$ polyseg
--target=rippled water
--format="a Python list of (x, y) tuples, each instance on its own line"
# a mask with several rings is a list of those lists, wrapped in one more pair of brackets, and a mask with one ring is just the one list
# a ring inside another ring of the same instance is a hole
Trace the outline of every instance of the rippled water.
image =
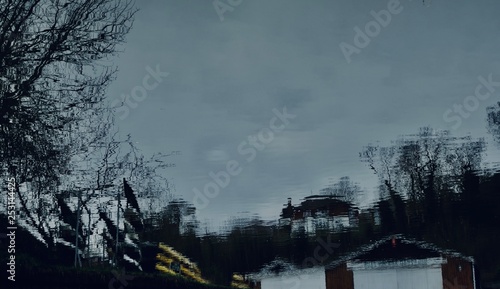
[[(381, 184), (372, 189), (372, 194), (378, 196), (368, 202), (360, 196), (366, 193), (358, 184), (345, 179), (328, 186), (315, 195), (305, 193), (300, 201), (293, 202), (291, 197), (280, 209), (280, 217), (266, 222), (257, 215), (231, 219), (222, 230), (223, 243), (242, 247), (245, 252), (241, 257), (247, 264), (240, 272), (251, 282), (261, 282), (262, 288), (289, 288), (297, 285), (301, 288), (333, 288), (334, 283), (343, 288), (401, 288), (409, 283), (416, 288), (456, 288), (463, 288), (471, 288), (481, 278), (494, 276), (496, 271), (487, 266), (497, 264), (498, 256), (487, 254), (498, 238), (490, 233), (497, 231), (498, 190), (500, 186), (499, 162), (494, 161), (499, 154), (480, 140), (475, 141), (469, 138), (457, 138), (424, 130), (419, 134), (402, 137), (390, 147), (373, 147), (364, 160), (379, 174)], [(485, 243), (484, 256), (477, 247), (478, 239)], [(340, 285), (336, 283), (339, 278), (347, 283)]]
[[(0, 254), (17, 268), (50, 268), (65, 276), (64, 268), (96, 268), (101, 271), (123, 269), (137, 273), (154, 273), (160, 279), (195, 283), (202, 288), (207, 283), (259, 288), (404, 288), (492, 288), (500, 279), (500, 213), (500, 104), (498, 100), (498, 3), (457, 1), (317, 1), (224, 1), (137, 1), (138, 12), (126, 1), (0, 1), (0, 168), (4, 198), (0, 198), (1, 242), (10, 246)], [(102, 280), (104, 275), (89, 274)]]

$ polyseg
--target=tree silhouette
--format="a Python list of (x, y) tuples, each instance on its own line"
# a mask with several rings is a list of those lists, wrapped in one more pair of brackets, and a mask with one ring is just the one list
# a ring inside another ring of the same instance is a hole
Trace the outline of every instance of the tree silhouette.
[(354, 202), (361, 192), (361, 189), (359, 185), (351, 181), (349, 176), (342, 177), (336, 182), (325, 188), (320, 191), (322, 194), (329, 195), (337, 196), (343, 199), (344, 201), (352, 203)]
[[(384, 205), (384, 207), (397, 209), (398, 213), (394, 212), (400, 218), (404, 216), (400, 196), (406, 200), (408, 219), (419, 218), (422, 224), (434, 224), (441, 213), (439, 209), (439, 204), (445, 193), (451, 191), (461, 194), (460, 179), (466, 171), (479, 169), (485, 147), (484, 139), (473, 140), (469, 137), (453, 137), (446, 131), (436, 131), (424, 126), (416, 135), (403, 136), (394, 142), (392, 146), (384, 147), (369, 145), (360, 155), (363, 161), (367, 162), (372, 170), (378, 175), (382, 184), (380, 193), (382, 199), (391, 199), (392, 206)], [(387, 219), (388, 213), (384, 213)]]
[(93, 143), (80, 141), (86, 135), (86, 140), (99, 139), (106, 130), (99, 122), (110, 111), (104, 104), (108, 84), (113, 80), (116, 69), (106, 61), (109, 56), (114, 55), (131, 27), (135, 10), (132, 1), (96, 0), (75, 1), (57, 0), (0, 0), (0, 87), (0, 175), (17, 178), (16, 194), (22, 210), (21, 216), (29, 226), (40, 233), (46, 244), (52, 244), (54, 237), (48, 221), (58, 212), (55, 194), (63, 181), (62, 177), (71, 175), (70, 161), (73, 155), (87, 150)]

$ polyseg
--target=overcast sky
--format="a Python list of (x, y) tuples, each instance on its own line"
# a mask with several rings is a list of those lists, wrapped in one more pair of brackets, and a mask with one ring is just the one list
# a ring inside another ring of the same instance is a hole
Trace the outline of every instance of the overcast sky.
[[(486, 99), (469, 99), (470, 116), (458, 126), (457, 113), (450, 112), (448, 121), (443, 120), (443, 114), (455, 104), (463, 104), (467, 96), (473, 96), (482, 76), (487, 80), (490, 73), (493, 81), (500, 81), (500, 1), (434, 0), (425, 6), (419, 1), (370, 0), (362, 1), (220, 0), (217, 4), (219, 14), (211, 0), (150, 0), (138, 2), (139, 11), (123, 52), (115, 62), (119, 69), (118, 78), (109, 89), (110, 100), (119, 99), (121, 95), (139, 91), (145, 77), (158, 68), (169, 76), (148, 76), (148, 96), (118, 122), (122, 133), (131, 133), (144, 153), (182, 151), (182, 155), (171, 158), (177, 166), (166, 171), (176, 187), (176, 194), (193, 203), (196, 189), (202, 191), (212, 180), (208, 173), (227, 172), (227, 163), (231, 165), (230, 183), (198, 210), (198, 218), (219, 222), (244, 211), (259, 214), (266, 219), (276, 219), (288, 196), (295, 203), (312, 192), (316, 193), (332, 179), (347, 176), (370, 192), (376, 184), (375, 176), (357, 156), (366, 144), (379, 140), (386, 145), (400, 135), (416, 133), (419, 127), (429, 125), (436, 129), (451, 129), (455, 135), (469, 134), (491, 140), (486, 131), (486, 107), (500, 100), (500, 86)], [(367, 24), (375, 19), (372, 12), (389, 11), (380, 13), (386, 23), (369, 25), (369, 43), (355, 43), (356, 27), (363, 32)], [(262, 132), (270, 143), (251, 152), (248, 136)], [(285, 108), (291, 116), (284, 123), (274, 117)], [(497, 148), (487, 155), (489, 162), (499, 157)], [(480, 92), (484, 95), (489, 90), (484, 86)], [(352, 50), (341, 51), (341, 44)]]

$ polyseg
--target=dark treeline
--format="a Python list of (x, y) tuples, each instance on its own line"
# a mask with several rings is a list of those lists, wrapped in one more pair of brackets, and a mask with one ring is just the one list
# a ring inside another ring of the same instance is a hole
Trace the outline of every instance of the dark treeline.
[[(247, 273), (259, 271), (263, 266), (278, 258), (290, 261), (298, 266), (322, 265), (332, 261), (341, 255), (356, 250), (359, 246), (369, 243), (389, 234), (402, 233), (414, 238), (425, 240), (444, 248), (455, 250), (474, 257), (482, 280), (498, 280), (500, 276), (500, 251), (495, 249), (500, 240), (498, 232), (500, 221), (500, 172), (484, 168), (483, 156), (485, 148), (484, 139), (474, 140), (468, 137), (461, 138), (453, 137), (448, 132), (437, 132), (429, 128), (423, 128), (416, 134), (399, 138), (387, 147), (368, 145), (360, 154), (361, 158), (379, 178), (378, 199), (374, 204), (363, 206), (358, 215), (359, 226), (341, 231), (317, 230), (313, 235), (303, 232), (293, 233), (290, 225), (280, 226), (275, 222), (271, 225), (257, 217), (247, 218), (236, 218), (220, 233), (201, 234), (200, 224), (196, 219), (196, 208), (181, 199), (171, 201), (157, 213), (142, 213), (137, 244), (154, 244), (149, 246), (143, 246), (142, 253), (136, 259), (140, 262), (144, 272), (157, 273), (154, 268), (157, 242), (165, 242), (199, 264), (203, 277), (216, 284), (229, 285), (233, 272)], [(26, 264), (71, 266), (74, 261), (74, 250), (59, 243), (48, 247), (26, 230), (19, 230), (17, 236), (19, 252), (18, 256), (19, 266)], [(362, 194), (358, 186), (343, 177), (339, 182), (322, 191), (323, 194), (339, 194), (350, 200), (355, 200), (351, 193)], [(341, 245), (328, 252), (328, 258), (310, 262), (318, 247), (327, 240)], [(127, 185), (125, 196), (130, 207), (138, 207), (136, 193)], [(130, 271), (140, 271), (120, 258), (119, 266)], [(115, 246), (114, 233), (109, 236), (109, 249)], [(125, 232), (120, 232), (119, 242), (123, 242)], [(108, 228), (112, 228), (115, 224), (111, 220)], [(110, 263), (102, 268), (109, 271)], [(117, 254), (123, 254), (124, 247)], [(64, 210), (60, 209), (61, 219)]]
[[(292, 235), (290, 226), (267, 225), (257, 217), (245, 220), (237, 219), (227, 234), (196, 236), (193, 228), (182, 235), (179, 227), (181, 216), (172, 219), (171, 211), (164, 213), (161, 226), (148, 233), (152, 240), (164, 240), (199, 262), (203, 271), (219, 282), (228, 283), (232, 272), (254, 272), (277, 257), (292, 261), (300, 266), (309, 257), (314, 256), (314, 250), (318, 245), (318, 238), (331, 239), (341, 245), (324, 262), (331, 261), (340, 255), (388, 234), (402, 233), (414, 238), (422, 239), (448, 249), (452, 249), (475, 258), (482, 277), (489, 280), (500, 278), (500, 251), (495, 249), (500, 242), (499, 228), (500, 224), (500, 172), (481, 168), (485, 145), (484, 139), (474, 140), (469, 137), (456, 138), (445, 132), (438, 132), (426, 127), (414, 135), (400, 137), (389, 147), (369, 145), (359, 155), (380, 178), (379, 200), (370, 207), (360, 211), (358, 228), (338, 232), (317, 231), (313, 236), (305, 234)], [(354, 183), (348, 192), (357, 191)], [(322, 191), (328, 192), (331, 188)]]
[[(341, 232), (318, 231), (312, 236), (304, 233), (292, 235), (290, 226), (266, 225), (260, 218), (236, 219), (227, 234), (197, 236), (195, 232), (196, 223), (191, 222), (191, 227), (186, 230), (181, 229), (181, 208), (164, 210), (159, 227), (149, 231), (147, 239), (167, 242), (193, 259), (198, 260), (203, 272), (215, 281), (224, 284), (228, 283), (233, 272), (254, 272), (278, 257), (300, 265), (312, 265), (303, 261), (314, 256), (314, 251), (319, 245), (319, 238), (331, 240), (341, 245), (324, 260), (320, 260), (317, 264), (329, 262), (340, 255), (388, 234), (402, 233), (414, 238), (425, 240), (444, 248), (455, 250), (475, 258), (482, 280), (500, 279), (500, 251), (495, 249), (500, 240), (498, 232), (500, 224), (500, 172), (483, 168), (484, 139), (475, 140), (469, 137), (452, 137), (449, 132), (437, 132), (425, 126), (416, 135), (402, 136), (387, 147), (368, 145), (360, 154), (361, 158), (380, 179), (379, 198), (376, 203), (359, 211), (359, 227)], [(331, 193), (332, 187), (338, 193), (342, 183), (350, 179), (342, 178), (340, 182), (322, 191), (326, 194)], [(352, 192), (362, 193), (353, 182), (344, 197), (352, 200)]]

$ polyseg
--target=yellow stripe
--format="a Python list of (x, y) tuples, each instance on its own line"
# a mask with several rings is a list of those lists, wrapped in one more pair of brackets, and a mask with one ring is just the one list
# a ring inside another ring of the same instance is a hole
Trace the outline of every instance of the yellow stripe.
[(171, 247), (163, 244), (164, 243), (159, 243), (159, 248), (165, 253), (159, 253), (156, 255), (156, 259), (164, 263), (157, 263), (155, 267), (157, 270), (173, 275), (179, 275), (169, 268), (172, 262), (175, 261), (180, 262), (181, 272), (188, 277), (198, 282), (202, 283), (209, 284), (209, 282), (201, 277), (201, 272), (196, 264), (192, 263), (189, 259), (183, 256)]
[(175, 250), (171, 247), (164, 244), (160, 242), (159, 244), (159, 248), (163, 250), (165, 253), (181, 263), (185, 264), (186, 266), (191, 267), (192, 270), (197, 272), (201, 274), (201, 272), (195, 263), (192, 262), (187, 258)]
[(155, 265), (155, 269), (156, 269), (162, 272), (172, 275), (178, 275), (175, 272), (168, 268), (158, 263)]

